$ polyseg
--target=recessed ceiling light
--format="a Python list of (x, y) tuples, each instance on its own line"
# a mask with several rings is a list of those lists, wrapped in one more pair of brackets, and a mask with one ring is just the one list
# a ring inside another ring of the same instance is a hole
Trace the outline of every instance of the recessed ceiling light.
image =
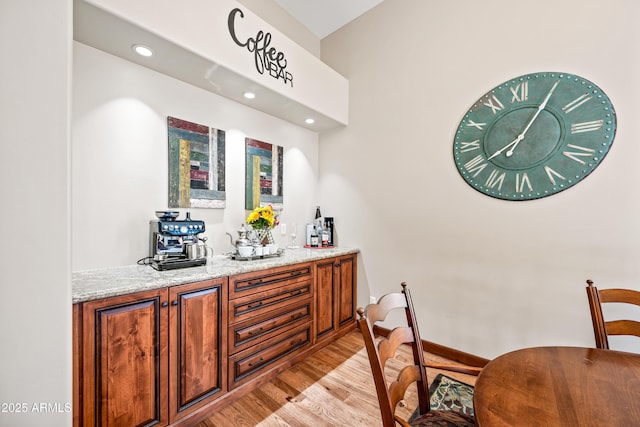
[(242, 95), (247, 99), (254, 99), (256, 97), (255, 93), (251, 92), (246, 92)]
[(307, 118), (305, 121), (305, 123), (310, 124), (312, 124), (316, 121), (312, 118)]
[(138, 54), (142, 56), (149, 57), (153, 55), (153, 50), (150, 48), (146, 46), (138, 44), (132, 45), (132, 49)]

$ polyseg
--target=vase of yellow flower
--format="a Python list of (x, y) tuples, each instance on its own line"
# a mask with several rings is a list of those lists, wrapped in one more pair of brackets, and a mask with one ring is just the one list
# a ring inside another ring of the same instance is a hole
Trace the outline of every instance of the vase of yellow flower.
[(264, 207), (257, 207), (247, 217), (246, 221), (256, 232), (259, 242), (264, 245), (274, 243), (274, 240), (271, 231), (273, 228), (279, 224), (277, 215), (270, 204)]

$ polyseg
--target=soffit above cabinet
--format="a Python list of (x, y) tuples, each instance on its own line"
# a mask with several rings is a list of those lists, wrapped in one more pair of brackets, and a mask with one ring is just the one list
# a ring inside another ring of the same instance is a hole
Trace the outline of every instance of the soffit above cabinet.
[[(319, 132), (348, 125), (348, 80), (270, 26), (237, 2), (230, 0), (189, 0), (177, 2), (169, 0), (74, 0), (74, 40), (167, 75), (300, 126)], [(262, 70), (254, 52), (236, 43), (230, 34), (232, 26), (236, 37), (242, 43), (258, 39), (269, 34), (270, 40), (267, 50), (272, 48), (281, 53), (286, 65), (276, 71)], [(143, 57), (135, 53), (132, 48), (135, 43), (151, 47), (155, 54), (151, 57)], [(242, 95), (246, 92), (256, 93), (256, 99), (247, 100)], [(312, 124), (304, 123), (309, 116), (316, 121)], [(231, 12), (237, 8), (241, 10), (230, 18)]]

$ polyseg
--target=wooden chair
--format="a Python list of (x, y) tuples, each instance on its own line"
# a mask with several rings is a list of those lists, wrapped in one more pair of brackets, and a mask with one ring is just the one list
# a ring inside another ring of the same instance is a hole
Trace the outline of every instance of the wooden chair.
[[(380, 298), (377, 304), (370, 304), (365, 308), (358, 308), (357, 312), (359, 316), (358, 323), (363, 336), (372, 370), (384, 427), (394, 427), (396, 422), (404, 426), (475, 426), (474, 417), (453, 411), (431, 410), (426, 366), (474, 375), (478, 375), (482, 368), (449, 366), (440, 364), (425, 365), (423, 348), (409, 289), (403, 281), (402, 292), (387, 294)], [(393, 357), (401, 344), (410, 344), (413, 354), (413, 363), (402, 368), (395, 382), (387, 384), (385, 373), (385, 366), (388, 359)], [(415, 382), (417, 387), (420, 415), (409, 424), (406, 420), (395, 414), (396, 406), (403, 400), (406, 390)], [(394, 328), (386, 337), (376, 341), (375, 324), (385, 319), (393, 309), (401, 309), (405, 311), (408, 326)]]
[(615, 320), (605, 321), (602, 309), (602, 303), (620, 303), (631, 304), (640, 307), (640, 292), (629, 289), (605, 289), (599, 290), (594, 286), (592, 280), (586, 280), (587, 284), (586, 291), (588, 296), (595, 338), (597, 348), (605, 349), (609, 349), (608, 335), (627, 335), (640, 337), (640, 322), (633, 320)]

